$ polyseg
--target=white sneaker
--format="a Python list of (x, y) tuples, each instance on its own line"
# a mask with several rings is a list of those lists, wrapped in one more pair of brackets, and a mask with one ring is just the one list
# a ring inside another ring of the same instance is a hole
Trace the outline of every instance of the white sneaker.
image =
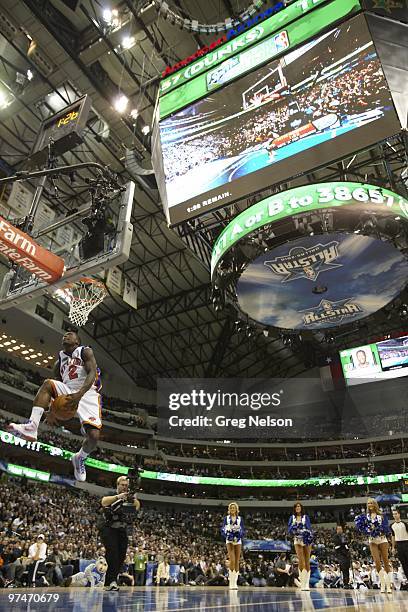
[(85, 460), (78, 452), (72, 456), (71, 460), (74, 468), (74, 475), (76, 480), (82, 482), (86, 481), (86, 475)]
[(119, 591), (119, 586), (118, 586), (116, 581), (112, 582), (108, 585), (107, 584), (104, 588), (105, 591)]
[(18, 437), (25, 439), (25, 440), (34, 442), (37, 441), (37, 432), (38, 428), (33, 421), (29, 420), (26, 424), (14, 423), (10, 423), (7, 427), (7, 431)]

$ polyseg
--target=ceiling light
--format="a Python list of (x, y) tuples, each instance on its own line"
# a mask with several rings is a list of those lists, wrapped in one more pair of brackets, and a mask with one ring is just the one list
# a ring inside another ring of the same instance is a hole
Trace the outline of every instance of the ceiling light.
[(37, 362), (39, 361), (35, 362), (36, 365), (41, 366), (41, 362)]
[(14, 344), (16, 343), (16, 340), (15, 339), (11, 339), (10, 342)]
[(401, 308), (400, 306), (399, 314), (400, 318), (404, 319), (408, 317), (408, 305), (406, 304), (402, 304)]
[(7, 98), (6, 94), (2, 91), (0, 91), (0, 108), (6, 108), (7, 104)]
[(8, 346), (12, 343), (10, 341), (6, 341), (5, 343), (4, 341), (4, 346)]
[(29, 69), (28, 68), (26, 75), (28, 80), (30, 81), (32, 80), (34, 75), (33, 76), (33, 72)]
[(123, 40), (122, 41), (122, 47), (125, 49), (129, 49), (134, 46), (135, 42), (135, 37), (133, 36), (125, 36)]
[(13, 348), (8, 348), (7, 350), (8, 352), (12, 352), (13, 350)]
[(119, 11), (116, 9), (105, 9), (102, 14), (102, 17), (106, 24), (115, 28), (119, 26)]
[(102, 16), (104, 21), (109, 24), (112, 20), (112, 15), (113, 17), (112, 11), (109, 9), (105, 9), (103, 12)]
[(25, 359), (25, 360), (29, 360), (31, 358), (26, 356)]
[(145, 135), (149, 134), (150, 130), (150, 126), (149, 125), (145, 125), (142, 129), (142, 133)]
[(25, 344), (21, 344), (20, 346), (21, 348), (25, 348), (26, 345)]
[(57, 106), (60, 101), (60, 97), (55, 91), (48, 96), (50, 105), (53, 107)]
[(25, 351), (22, 351), (23, 356), (24, 355), (28, 354), (29, 351), (27, 350), (23, 350)]
[(129, 101), (127, 97), (126, 96), (122, 94), (116, 99), (114, 103), (114, 107), (117, 112), (122, 113), (125, 111)]
[(33, 351), (34, 353), (34, 349), (30, 348), (29, 347), (28, 352), (32, 353)]
[(137, 119), (139, 113), (137, 109), (135, 108), (131, 110), (130, 113), (131, 118), (135, 120)]

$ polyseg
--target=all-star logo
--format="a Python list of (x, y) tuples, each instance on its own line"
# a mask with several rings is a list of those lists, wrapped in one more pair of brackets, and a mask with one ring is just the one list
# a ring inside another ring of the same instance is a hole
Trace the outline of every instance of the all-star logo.
[(393, 0), (373, 0), (374, 4), (373, 9), (377, 8), (385, 10), (387, 12), (391, 13), (392, 9), (399, 8), (404, 8), (405, 4), (403, 1)]
[(290, 250), (288, 255), (277, 257), (272, 260), (264, 262), (264, 265), (270, 268), (276, 275), (285, 275), (282, 283), (304, 278), (315, 282), (320, 273), (326, 271), (334, 269), (342, 266), (343, 264), (331, 263), (339, 257), (338, 248), (339, 243), (336, 240), (326, 244), (318, 244), (312, 247), (308, 248), (301, 246), (294, 247)]
[(300, 311), (306, 313), (303, 317), (303, 321), (305, 325), (312, 325), (336, 322), (339, 323), (345, 319), (352, 318), (363, 312), (363, 308), (359, 304), (352, 302), (352, 298), (348, 298), (334, 302), (327, 300), (322, 300), (317, 307), (304, 311)]

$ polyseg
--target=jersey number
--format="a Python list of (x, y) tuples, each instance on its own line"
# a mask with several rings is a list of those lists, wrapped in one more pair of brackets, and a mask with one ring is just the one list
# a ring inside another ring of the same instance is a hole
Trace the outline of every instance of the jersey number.
[(70, 380), (74, 380), (74, 379), (78, 378), (77, 370), (77, 366), (73, 365), (70, 365), (68, 371), (68, 375)]

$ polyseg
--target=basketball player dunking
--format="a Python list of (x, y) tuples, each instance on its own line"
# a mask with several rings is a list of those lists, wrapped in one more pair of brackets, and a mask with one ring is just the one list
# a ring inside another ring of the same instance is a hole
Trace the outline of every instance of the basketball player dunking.
[[(92, 349), (82, 345), (78, 333), (74, 331), (68, 331), (62, 338), (62, 350), (59, 354), (59, 360), (55, 363), (53, 372), (55, 379), (46, 379), (37, 392), (29, 421), (24, 424), (10, 423), (8, 427), (9, 431), (17, 436), (30, 441), (36, 441), (39, 424), (44, 411), (48, 409), (52, 400), (61, 395), (68, 395), (68, 408), (77, 409), (76, 413), (81, 423), (81, 432), (85, 437), (82, 447), (72, 458), (76, 480), (85, 482), (86, 478), (85, 460), (90, 453), (94, 451), (97, 445), (102, 424), (101, 417), (101, 398), (99, 391), (101, 387), (100, 374)], [(56, 424), (49, 412), (45, 420), (50, 424)]]

